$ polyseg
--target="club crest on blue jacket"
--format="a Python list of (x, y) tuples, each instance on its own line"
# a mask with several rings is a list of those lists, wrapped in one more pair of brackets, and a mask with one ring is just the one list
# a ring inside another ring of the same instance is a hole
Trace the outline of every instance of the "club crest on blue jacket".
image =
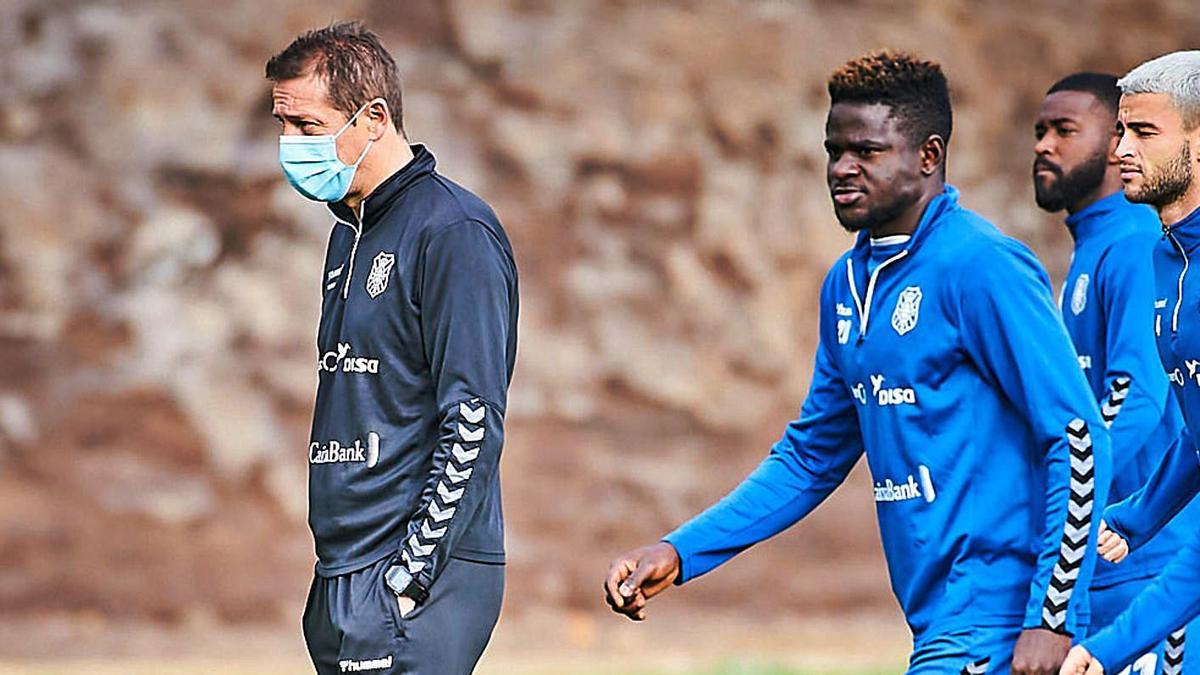
[(1070, 307), (1073, 314), (1078, 315), (1083, 312), (1086, 306), (1087, 296), (1087, 290), (1089, 282), (1089, 275), (1085, 273), (1077, 276), (1075, 282), (1071, 298), (1071, 303)]
[(911, 331), (917, 324), (922, 296), (922, 292), (919, 286), (911, 286), (906, 288), (899, 294), (891, 319), (891, 325), (899, 335), (904, 335)]

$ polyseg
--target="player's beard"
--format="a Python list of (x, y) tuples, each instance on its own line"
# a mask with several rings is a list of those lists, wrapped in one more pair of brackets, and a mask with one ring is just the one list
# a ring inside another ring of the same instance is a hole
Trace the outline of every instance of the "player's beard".
[(1132, 194), (1127, 191), (1125, 196), (1133, 202), (1149, 204), (1160, 209), (1179, 201), (1190, 189), (1194, 176), (1191, 160), (1190, 143), (1186, 140), (1182, 143), (1179, 154), (1159, 168), (1155, 168), (1151, 171), (1149, 166), (1142, 167), (1145, 178), (1143, 186)]
[[(1050, 212), (1057, 212), (1077, 204), (1087, 195), (1095, 191), (1103, 181), (1108, 163), (1108, 149), (1102, 149), (1090, 156), (1071, 171), (1064, 173), (1059, 166), (1039, 160), (1034, 163), (1034, 177), (1035, 201), (1040, 208)], [(1044, 184), (1035, 173), (1042, 168), (1048, 169), (1059, 177), (1053, 183)]]

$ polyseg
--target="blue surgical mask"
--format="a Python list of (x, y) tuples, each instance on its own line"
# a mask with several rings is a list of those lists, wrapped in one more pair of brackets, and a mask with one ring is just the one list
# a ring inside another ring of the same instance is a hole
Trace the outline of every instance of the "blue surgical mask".
[(315, 136), (293, 135), (282, 135), (279, 140), (280, 163), (284, 174), (290, 185), (304, 197), (315, 201), (334, 202), (341, 201), (347, 193), (357, 169), (375, 141), (370, 139), (353, 165), (347, 165), (338, 158), (336, 140), (372, 102), (383, 99), (373, 99), (359, 108), (346, 124), (336, 134)]

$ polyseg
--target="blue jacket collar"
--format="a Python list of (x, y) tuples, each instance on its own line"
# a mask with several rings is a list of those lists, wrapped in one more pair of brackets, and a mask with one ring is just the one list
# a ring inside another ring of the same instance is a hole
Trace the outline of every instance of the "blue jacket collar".
[(1191, 252), (1200, 246), (1200, 208), (1199, 207), (1184, 218), (1170, 227), (1169, 232), (1178, 240), (1185, 250)]
[(1123, 191), (1119, 191), (1097, 200), (1083, 209), (1067, 217), (1065, 222), (1071, 234), (1076, 241), (1088, 238), (1105, 227), (1104, 223), (1111, 214), (1132, 205), (1125, 197)]
[[(943, 222), (942, 216), (958, 208), (958, 201), (959, 191), (952, 185), (946, 184), (942, 193), (936, 196), (928, 203), (916, 228), (911, 239), (907, 243), (903, 250), (912, 251), (919, 247), (923, 240)], [(871, 248), (869, 231), (860, 231), (851, 255), (857, 259), (863, 259), (869, 257)]]

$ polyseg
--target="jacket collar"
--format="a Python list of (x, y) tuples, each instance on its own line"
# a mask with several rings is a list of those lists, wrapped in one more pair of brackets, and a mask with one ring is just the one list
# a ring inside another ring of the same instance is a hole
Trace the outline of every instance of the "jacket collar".
[(1177, 239), (1187, 252), (1191, 252), (1200, 247), (1200, 209), (1199, 207), (1183, 219), (1173, 225), (1168, 229), (1169, 233)]
[[(920, 220), (911, 238), (902, 249), (913, 253), (932, 232), (944, 222), (944, 216), (949, 213), (958, 209), (958, 201), (959, 191), (952, 185), (946, 184), (942, 193), (936, 196), (927, 204)], [(870, 256), (871, 247), (869, 231), (860, 231), (852, 252), (852, 257), (859, 261), (864, 260)]]
[(1123, 191), (1119, 190), (1109, 196), (1099, 199), (1077, 212), (1068, 216), (1065, 221), (1067, 227), (1075, 241), (1085, 240), (1107, 227), (1105, 223), (1109, 216), (1116, 212), (1133, 206), (1125, 197)]
[[(364, 200), (361, 206), (362, 212), (362, 231), (370, 229), (397, 199), (419, 180), (434, 173), (437, 161), (424, 145), (415, 144), (410, 146), (414, 156), (410, 161), (375, 188)], [(329, 204), (330, 211), (340, 220), (351, 223), (358, 223), (360, 216), (343, 202)]]

